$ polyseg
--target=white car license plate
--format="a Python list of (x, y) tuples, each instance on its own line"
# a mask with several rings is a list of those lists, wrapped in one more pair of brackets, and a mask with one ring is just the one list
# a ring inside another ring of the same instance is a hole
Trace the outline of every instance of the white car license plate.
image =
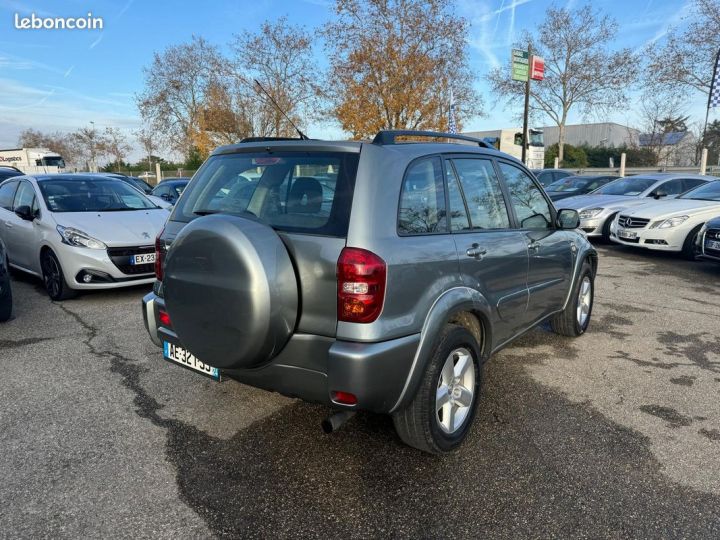
[(167, 342), (163, 342), (163, 353), (165, 359), (178, 364), (189, 369), (193, 370), (218, 381), (220, 380), (220, 373), (218, 369), (203, 363), (188, 351), (183, 348)]
[(636, 239), (637, 237), (637, 233), (624, 230), (623, 231), (622, 229), (618, 231), (618, 236), (619, 238), (630, 239)]
[(704, 246), (708, 249), (716, 250), (720, 250), (720, 241), (708, 240), (707, 239)]
[(151, 264), (155, 262), (155, 253), (150, 253), (148, 254), (141, 254), (135, 255), (131, 257), (131, 264), (136, 265)]

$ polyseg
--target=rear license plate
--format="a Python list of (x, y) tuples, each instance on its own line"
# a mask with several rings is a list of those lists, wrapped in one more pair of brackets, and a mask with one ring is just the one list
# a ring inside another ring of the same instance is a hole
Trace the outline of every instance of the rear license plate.
[(705, 245), (706, 249), (719, 250), (720, 250), (720, 241), (708, 240), (706, 240)]
[(140, 254), (132, 256), (130, 262), (131, 265), (136, 265), (151, 264), (155, 262), (155, 253), (150, 253), (148, 254)]
[(219, 369), (203, 363), (188, 351), (183, 348), (168, 342), (163, 342), (163, 353), (165, 359), (202, 374), (217, 381), (221, 380)]
[(628, 239), (636, 239), (637, 237), (637, 233), (624, 230), (622, 230), (622, 229), (618, 231), (618, 237)]

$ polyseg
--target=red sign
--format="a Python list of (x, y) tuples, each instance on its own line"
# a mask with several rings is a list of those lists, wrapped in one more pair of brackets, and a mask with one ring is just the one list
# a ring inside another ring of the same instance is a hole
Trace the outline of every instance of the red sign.
[(544, 59), (540, 57), (536, 56), (532, 56), (531, 67), (531, 79), (536, 80), (544, 80)]

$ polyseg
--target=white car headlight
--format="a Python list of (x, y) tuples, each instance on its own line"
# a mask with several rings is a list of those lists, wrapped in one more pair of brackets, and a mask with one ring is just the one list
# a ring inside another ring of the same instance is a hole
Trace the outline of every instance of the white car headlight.
[(656, 227), (661, 229), (665, 228), (669, 228), (678, 226), (685, 222), (689, 218), (688, 214), (667, 219), (661, 222)]
[(582, 219), (589, 219), (595, 217), (600, 214), (603, 210), (603, 208), (592, 208), (590, 209), (586, 209), (580, 212), (579, 213), (579, 217)]
[(92, 237), (86, 233), (77, 229), (69, 227), (64, 227), (58, 224), (57, 230), (61, 236), (63, 243), (77, 247), (84, 247), (92, 249), (106, 249), (106, 244)]

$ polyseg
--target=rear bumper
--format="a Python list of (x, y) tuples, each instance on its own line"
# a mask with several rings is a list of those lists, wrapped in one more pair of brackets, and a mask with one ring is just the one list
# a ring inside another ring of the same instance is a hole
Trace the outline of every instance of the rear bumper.
[[(398, 400), (406, 383), (420, 340), (419, 334), (376, 343), (366, 343), (342, 341), (330, 337), (296, 333), (291, 338), (278, 356), (268, 363), (253, 369), (221, 369), (222, 375), (249, 385), (280, 393), (289, 396), (346, 409), (368, 410), (380, 413), (389, 413)], [(164, 307), (163, 299), (151, 292), (143, 298), (143, 316), (146, 328), (153, 342), (160, 347), (164, 340), (182, 346), (177, 335), (170, 329), (162, 327), (158, 322), (158, 310)], [(351, 406), (334, 403), (330, 395), (335, 391), (349, 392), (357, 396), (357, 405)]]

